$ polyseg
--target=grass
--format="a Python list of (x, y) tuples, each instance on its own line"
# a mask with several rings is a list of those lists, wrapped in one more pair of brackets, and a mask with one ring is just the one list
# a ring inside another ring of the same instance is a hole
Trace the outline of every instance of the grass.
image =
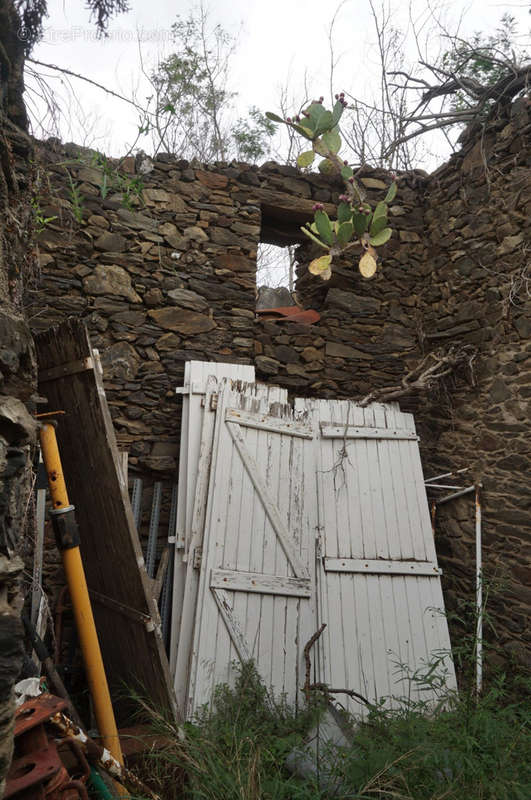
[(145, 765), (145, 776), (164, 799), (209, 800), (309, 800), (332, 797), (344, 800), (528, 800), (531, 796), (531, 750), (529, 693), (512, 702), (503, 676), (496, 680), (479, 700), (472, 693), (448, 694), (436, 713), (426, 714), (426, 705), (407, 701), (391, 712), (382, 705), (372, 707), (363, 722), (351, 720), (350, 746), (326, 746), (314, 773), (300, 778), (286, 770), (286, 757), (295, 749), (304, 749), (307, 733), (315, 727), (324, 710), (323, 700), (297, 714), (282, 700), (274, 700), (261, 682), (252, 663), (241, 666), (235, 687), (218, 686), (210, 709), (204, 708), (194, 721), (178, 728), (153, 709), (149, 713), (154, 727), (168, 738), (166, 747), (150, 754)]

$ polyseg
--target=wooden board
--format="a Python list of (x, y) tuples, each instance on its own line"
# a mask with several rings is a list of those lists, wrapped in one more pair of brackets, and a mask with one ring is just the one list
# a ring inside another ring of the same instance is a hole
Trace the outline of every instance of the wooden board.
[[(187, 563), (181, 563), (181, 568), (184, 572), (184, 581), (180, 575), (174, 585), (180, 592), (183, 584), (182, 599), (179, 603), (180, 617), (177, 617), (174, 604), (172, 623), (170, 665), (178, 705), (183, 714), (186, 706), (191, 657), (199, 582), (199, 570), (198, 565), (201, 557), (211, 463), (215, 421), (215, 412), (213, 399), (217, 391), (218, 383), (216, 377), (210, 376), (207, 380), (205, 390), (205, 400), (201, 430), (196, 480), (196, 488), (191, 527), (191, 535)], [(180, 567), (176, 556), (175, 567)]]
[[(81, 551), (89, 589), (96, 593), (93, 608), (106, 671), (114, 700), (127, 693), (126, 685), (139, 688), (152, 703), (177, 713), (160, 627), (159, 615), (152, 596), (121, 465), (121, 460), (99, 370), (84, 326), (79, 320), (70, 319), (36, 337), (39, 371), (55, 370), (39, 386), (40, 393), (48, 399), (47, 411), (64, 410), (66, 414), (58, 417), (57, 437), (70, 500), (75, 505), (81, 540)], [(61, 374), (60, 366), (93, 357), (95, 368)], [(118, 722), (130, 719), (127, 702), (118, 702), (116, 706)]]
[(376, 560), (324, 558), (324, 568), (326, 572), (336, 572), (376, 574), (381, 575), (389, 574), (412, 575), (422, 575), (426, 576), (441, 575), (442, 571), (437, 565), (431, 562), (375, 559)]
[(353, 425), (334, 425), (330, 423), (320, 422), (321, 438), (368, 439), (410, 440), (418, 441), (418, 437), (415, 432), (403, 429), (379, 428), (363, 427), (357, 427)]

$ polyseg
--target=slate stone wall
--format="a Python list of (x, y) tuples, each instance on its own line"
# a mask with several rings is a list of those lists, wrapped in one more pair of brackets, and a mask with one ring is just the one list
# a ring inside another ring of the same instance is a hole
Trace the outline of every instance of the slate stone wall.
[[(366, 282), (358, 272), (356, 255), (336, 266), (329, 284), (307, 274), (307, 263), (316, 253), (299, 232), (315, 201), (329, 203), (341, 189), (327, 178), (272, 164), (259, 168), (238, 164), (193, 165), (167, 157), (126, 159), (119, 168), (96, 169), (90, 152), (49, 142), (41, 148), (41, 159), (50, 183), (41, 200), (44, 217), (57, 216), (40, 234), (42, 280), (31, 309), (32, 323), (38, 331), (73, 313), (84, 317), (104, 363), (106, 389), (120, 445), (129, 452), (131, 470), (174, 481), (178, 450), (179, 402), (173, 390), (182, 383), (184, 362), (190, 358), (254, 363), (259, 377), (288, 387), (294, 394), (360, 398), (375, 388), (393, 385), (427, 353), (441, 347), (469, 344), (478, 350), (473, 360), (433, 391), (402, 400), (401, 406), (416, 413), (426, 476), (469, 466), (464, 482), (483, 481), (485, 574), (496, 579), (489, 602), (504, 651), (498, 658), (526, 661), (531, 649), (526, 615), (529, 608), (530, 502), (526, 476), (529, 463), (529, 296), (531, 291), (526, 256), (526, 236), (529, 217), (529, 107), (520, 100), (484, 129), (469, 133), (461, 151), (431, 177), (418, 172), (400, 176), (398, 195), (390, 213), (395, 235), (381, 251), (382, 263), (376, 277)], [(256, 250), (259, 242), (298, 243), (297, 299), (303, 306), (319, 310), (322, 319), (312, 326), (255, 319)], [(474, 502), (468, 497), (439, 508), (435, 532), (449, 608), (474, 599)], [(379, 198), (391, 179), (383, 172), (367, 170), (360, 177), (370, 195)]]
[[(315, 255), (299, 228), (311, 216), (314, 201), (329, 202), (342, 189), (320, 175), (301, 175), (296, 169), (270, 164), (260, 169), (243, 165), (192, 168), (188, 163), (161, 156), (153, 162), (126, 159), (118, 191), (103, 189), (104, 171), (86, 165), (91, 155), (54, 145), (41, 148), (41, 160), (50, 184), (40, 199), (43, 217), (53, 218), (39, 235), (42, 281), (30, 311), (34, 331), (42, 330), (74, 313), (86, 319), (93, 344), (100, 349), (108, 398), (120, 445), (130, 453), (130, 467), (168, 475), (175, 467), (178, 450), (179, 404), (174, 388), (182, 384), (185, 360), (194, 359), (255, 363), (259, 377), (274, 380), (298, 393), (358, 396), (381, 384), (394, 383), (403, 371), (403, 359), (415, 350), (416, 284), (426, 270), (425, 246), (421, 241), (423, 213), (419, 203), (419, 182), (415, 174), (403, 180), (399, 204), (392, 209), (396, 238), (385, 248), (384, 269), (369, 284), (360, 277), (356, 258), (337, 267), (329, 286), (304, 274), (308, 260)], [(279, 242), (301, 242), (298, 289), (301, 302), (321, 311), (321, 321), (313, 326), (255, 320), (257, 247), (261, 239)], [(372, 196), (381, 196), (391, 179), (374, 172), (363, 178)], [(140, 193), (124, 198), (123, 186), (141, 180)]]
[[(425, 213), (430, 279), (424, 290), (423, 339), (427, 347), (466, 342), (478, 348), (478, 356), (464, 372), (464, 380), (450, 382), (437, 398), (427, 398), (417, 413), (423, 438), (425, 474), (438, 475), (450, 469), (470, 467), (460, 484), (483, 482), (483, 546), (489, 609), (502, 651), (488, 653), (487, 666), (513, 660), (530, 666), (531, 638), (529, 611), (531, 604), (531, 490), (529, 480), (531, 461), (531, 269), (529, 263), (529, 242), (531, 207), (529, 102), (522, 98), (498, 119), (466, 140), (461, 151), (430, 177), (425, 196)], [(474, 599), (474, 495), (440, 507), (437, 523), (437, 545), (451, 609), (455, 609), (458, 598)]]
[(4, 5), (0, 11), (0, 48), (2, 52), (2, 68), (0, 76), (0, 798), (4, 792), (6, 776), (13, 752), (12, 736), (14, 709), (13, 685), (19, 676), (23, 660), (23, 631), (20, 615), (23, 599), (21, 581), (24, 565), (21, 555), (24, 537), (30, 529), (31, 511), (31, 474), (32, 446), (35, 436), (35, 423), (33, 418), (36, 377), (32, 337), (24, 315), (23, 294), (25, 285), (31, 280), (35, 258), (32, 239), (31, 170), (33, 151), (32, 144), (25, 131), (25, 114), (22, 99), (22, 43), (14, 34), (18, 28), (12, 25), (14, 12)]

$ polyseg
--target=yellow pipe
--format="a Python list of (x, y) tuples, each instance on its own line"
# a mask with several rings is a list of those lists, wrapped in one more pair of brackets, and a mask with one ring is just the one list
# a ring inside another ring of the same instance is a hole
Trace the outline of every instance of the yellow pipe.
[[(116, 760), (123, 764), (123, 757), (98, 639), (79, 547), (77, 545), (63, 548), (61, 552), (68, 585), (88, 682), (93, 702), (95, 715), (102, 742)], [(43, 459), (46, 469), (54, 511), (68, 509), (70, 505), (60, 459), (54, 425), (46, 422), (40, 426), (40, 439)]]

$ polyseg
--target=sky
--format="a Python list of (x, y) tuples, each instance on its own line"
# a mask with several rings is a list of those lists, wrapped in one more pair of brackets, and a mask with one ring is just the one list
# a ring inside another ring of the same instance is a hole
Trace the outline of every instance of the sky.
[[(231, 65), (230, 86), (237, 95), (237, 111), (243, 114), (252, 104), (264, 110), (278, 110), (281, 87), (288, 85), (293, 98), (302, 98), (305, 73), (314, 95), (328, 95), (330, 62), (327, 30), (339, 3), (325, 0), (210, 0), (208, 7), (212, 23), (219, 23), (239, 41)], [(128, 97), (134, 96), (142, 106), (151, 90), (142, 74), (139, 44), (144, 68), (148, 72), (159, 60), (172, 51), (171, 26), (178, 14), (186, 16), (194, 4), (183, 0), (130, 0), (131, 11), (112, 19), (107, 39), (98, 40), (82, 0), (48, 0), (49, 11), (43, 39), (33, 51), (33, 58), (69, 69)], [(51, 70), (33, 67), (48, 76), (47, 81), (63, 110), (57, 124), (61, 139), (93, 147), (112, 156), (122, 155), (134, 142), (138, 132), (139, 116), (135, 108), (75, 78), (71, 78), (70, 87)], [(460, 24), (460, 33), (465, 36), (476, 30), (493, 31), (505, 10), (516, 16), (524, 34), (528, 31), (530, 19), (527, 2), (502, 3), (489, 0), (454, 0), (445, 4), (432, 0), (411, 0), (411, 6), (398, 0), (389, 0), (395, 25), (407, 29), (410, 16), (419, 28), (429, 58), (436, 58), (441, 42), (433, 36), (423, 39), (433, 20), (429, 4), (433, 1), (435, 12), (451, 30)], [(346, 0), (339, 10), (334, 30), (334, 50), (339, 60), (335, 70), (334, 89), (352, 92), (369, 102), (372, 97), (376, 62), (374, 26), (371, 17), (369, 0)], [(29, 76), (27, 98), (35, 120), (42, 112), (42, 103), (38, 97), (40, 90)], [(406, 55), (412, 62), (418, 57), (410, 35), (406, 43)], [(432, 162), (444, 159), (446, 152), (429, 155)], [(149, 152), (151, 143), (141, 139), (137, 145)], [(45, 127), (53, 134), (48, 120)]]

